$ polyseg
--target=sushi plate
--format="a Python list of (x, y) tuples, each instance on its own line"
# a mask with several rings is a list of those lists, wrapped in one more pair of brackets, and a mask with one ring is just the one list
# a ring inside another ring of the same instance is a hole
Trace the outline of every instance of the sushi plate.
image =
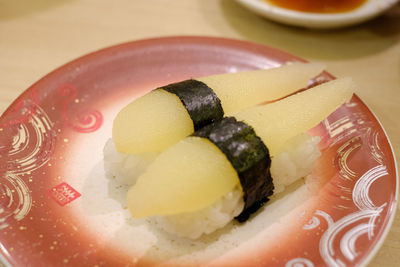
[[(390, 143), (379, 121), (356, 95), (308, 133), (321, 136), (320, 147), (322, 154), (311, 175), (289, 187), (284, 193), (277, 195), (256, 214), (243, 224), (233, 222), (212, 234), (196, 240), (188, 240), (169, 235), (146, 219), (136, 220), (129, 217), (124, 198), (127, 188), (104, 176), (102, 149), (111, 134), (112, 121), (119, 109), (135, 98), (158, 86), (179, 80), (219, 73), (275, 67), (289, 61), (304, 61), (297, 57), (272, 48), (242, 41), (207, 37), (168, 37), (131, 42), (104, 49), (82, 57), (55, 70), (30, 87), (0, 117), (0, 247), (2, 260), (6, 265), (25, 266), (193, 266), (197, 265), (218, 266), (329, 266), (366, 265), (381, 245), (393, 221), (398, 192), (396, 165)], [(312, 82), (318, 83), (334, 78), (325, 72)]]

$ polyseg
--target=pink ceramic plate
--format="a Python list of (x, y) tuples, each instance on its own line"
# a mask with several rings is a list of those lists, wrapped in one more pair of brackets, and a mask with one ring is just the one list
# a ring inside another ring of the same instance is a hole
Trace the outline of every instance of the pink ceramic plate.
[[(323, 153), (310, 177), (293, 185), (283, 194), (277, 196), (256, 215), (244, 224), (233, 223), (212, 235), (193, 241), (176, 238), (165, 233), (147, 221), (131, 219), (124, 205), (125, 188), (104, 177), (101, 148), (111, 135), (111, 122), (118, 110), (133, 99), (158, 86), (178, 80), (212, 74), (278, 66), (287, 61), (303, 61), (296, 57), (269, 47), (234, 40), (200, 37), (173, 37), (132, 42), (105, 49), (80, 58), (52, 72), (25, 91), (0, 118), (0, 236), (2, 257), (5, 262), (18, 266), (132, 266), (136, 265), (191, 266), (199, 264), (218, 266), (329, 266), (364, 265), (369, 261), (383, 241), (393, 219), (397, 197), (397, 174), (391, 146), (379, 122), (357, 96), (309, 132), (323, 137), (320, 146)], [(320, 79), (331, 79), (326, 73)]]

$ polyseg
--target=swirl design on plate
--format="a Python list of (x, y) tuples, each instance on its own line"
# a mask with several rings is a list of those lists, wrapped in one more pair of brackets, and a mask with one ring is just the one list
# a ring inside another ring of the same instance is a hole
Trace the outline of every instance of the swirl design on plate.
[(70, 112), (75, 109), (70, 105), (73, 103), (78, 104), (81, 100), (77, 96), (78, 89), (74, 85), (70, 84), (61, 84), (58, 89), (58, 93), (63, 97), (62, 106), (62, 117), (65, 123), (70, 127), (76, 131), (82, 133), (88, 133), (93, 132), (99, 129), (103, 123), (103, 116), (100, 112), (96, 110), (86, 109), (81, 109), (77, 112)]
[(331, 116), (324, 120), (322, 122), (328, 134), (327, 138), (329, 139), (330, 145), (331, 147), (345, 140), (350, 139), (357, 135), (363, 134), (368, 131), (371, 127), (372, 123), (363, 113), (358, 110), (358, 104), (355, 102), (349, 102), (345, 104), (347, 108), (354, 110), (352, 112), (339, 118), (331, 117)]
[(346, 142), (337, 150), (337, 154), (334, 162), (335, 162), (336, 166), (338, 167), (340, 176), (346, 179), (351, 181), (352, 180), (356, 177), (356, 172), (351, 169), (348, 165), (347, 163), (349, 157), (352, 152), (358, 148), (360, 148), (362, 144), (361, 137), (357, 136), (350, 139), (350, 140)]
[(353, 120), (348, 116), (343, 116), (343, 117), (332, 122), (329, 118), (326, 119), (322, 121), (322, 122), (326, 129), (328, 133), (328, 137), (331, 143), (330, 146), (332, 146), (336, 144), (357, 132), (356, 126)]
[(384, 154), (380, 147), (378, 140), (379, 136), (379, 132), (375, 131), (372, 131), (372, 129), (370, 127), (367, 132), (368, 134), (368, 140), (369, 148), (371, 152), (372, 157), (380, 164), (384, 164), (383, 163)]
[[(308, 224), (304, 225), (303, 228), (303, 229), (308, 230), (314, 229), (320, 225), (320, 221), (318, 217), (314, 216), (309, 220)], [(325, 219), (328, 224), (328, 225), (332, 225), (334, 223), (331, 217), (326, 213), (322, 211), (317, 210), (315, 213), (315, 215), (318, 215)]]
[(314, 264), (309, 260), (305, 258), (296, 258), (289, 261), (285, 264), (285, 267), (314, 267)]
[(1, 178), (0, 193), (1, 194), (0, 201), (0, 229), (8, 228), (8, 219), (13, 218), (17, 221), (23, 219), (27, 215), (31, 208), (32, 204), (32, 199), (27, 185), (19, 176), (11, 174), (6, 174), (6, 176)]
[[(375, 130), (372, 124), (366, 121), (363, 114), (355, 110), (353, 113), (339, 118), (328, 118), (323, 121), (328, 134), (326, 137), (329, 141), (329, 147), (339, 146), (336, 151), (336, 155), (334, 162), (338, 169), (341, 178), (349, 182), (356, 181), (353, 188), (349, 188), (347, 184), (341, 185), (337, 185), (344, 194), (351, 194), (351, 198), (345, 198), (342, 194), (341, 199), (352, 201), (357, 210), (340, 218), (336, 221), (327, 213), (321, 210), (317, 210), (312, 218), (303, 227), (304, 230), (309, 231), (321, 227), (321, 218), (326, 222), (327, 228), (323, 233), (319, 241), (319, 251), (321, 258), (328, 266), (341, 267), (353, 262), (359, 254), (356, 246), (357, 240), (362, 236), (366, 236), (370, 241), (373, 237), (377, 219), (381, 214), (388, 202), (386, 202), (379, 206), (375, 205), (369, 196), (370, 190), (372, 186), (376, 181), (389, 174), (387, 168), (384, 164), (384, 154), (379, 145), (379, 132)], [(361, 171), (362, 175), (350, 167), (351, 157), (357, 157), (357, 153), (365, 153), (365, 151), (369, 152), (374, 160), (378, 165)], [(357, 108), (357, 104), (352, 102), (347, 104), (348, 108)]]
[(375, 206), (369, 197), (369, 189), (374, 182), (380, 178), (388, 174), (386, 167), (381, 164), (367, 171), (357, 182), (352, 193), (354, 203), (360, 211), (355, 212), (343, 217), (335, 222), (330, 215), (321, 210), (317, 210), (314, 216), (307, 225), (303, 226), (303, 229), (308, 230), (314, 229), (318, 226), (320, 221), (317, 216), (324, 218), (327, 223), (328, 227), (322, 236), (319, 243), (319, 248), (321, 256), (328, 266), (346, 266), (345, 261), (339, 258), (340, 254), (335, 251), (334, 246), (335, 239), (339, 238), (341, 255), (343, 255), (347, 260), (352, 261), (356, 258), (357, 254), (356, 247), (356, 242), (359, 237), (366, 234), (370, 240), (374, 234), (374, 230), (375, 222), (387, 203), (380, 206)]
[[(30, 175), (48, 162), (54, 150), (56, 138), (56, 134), (53, 128), (53, 123), (42, 108), (30, 100), (25, 100), (23, 104), (29, 108), (21, 107), (16, 115), (20, 120), (18, 122), (12, 118), (2, 125), (1, 129), (7, 133), (3, 136), (5, 145), (0, 147), (0, 158), (4, 158), (4, 165), (0, 167), (3, 171), (0, 175), (1, 182), (0, 191), (0, 229), (6, 228), (8, 225), (7, 221), (10, 219), (21, 220), (29, 213), (32, 205), (32, 197), (26, 181)], [(27, 109), (36, 112), (25, 113)], [(29, 181), (33, 180), (29, 177)]]
[(9, 114), (8, 120), (0, 126), (1, 127), (5, 128), (10, 127), (15, 125), (19, 125), (28, 122), (37, 112), (38, 94), (37, 89), (33, 88), (26, 94), (28, 94), (26, 98), (24, 98), (18, 99), (12, 107), (12, 112), (10, 116)]

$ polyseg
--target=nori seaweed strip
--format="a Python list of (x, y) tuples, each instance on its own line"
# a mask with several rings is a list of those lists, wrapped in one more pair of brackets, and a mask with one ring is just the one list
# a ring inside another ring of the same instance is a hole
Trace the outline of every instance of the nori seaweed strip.
[(256, 134), (253, 128), (245, 123), (238, 121), (233, 117), (228, 117), (210, 125), (205, 126), (191, 135), (209, 139), (212, 142), (225, 154), (238, 174), (244, 193), (244, 199), (245, 205), (243, 211), (236, 218), (239, 222), (243, 222), (247, 220), (251, 214), (258, 210), (265, 202), (269, 200), (268, 197), (273, 194), (274, 187), (270, 171), (271, 160), (268, 149), (260, 138)]
[(157, 88), (177, 95), (187, 110), (193, 122), (195, 131), (203, 127), (204, 126), (219, 120), (223, 118), (224, 114), (222, 106), (220, 100), (213, 90), (204, 83), (196, 80), (191, 79)]

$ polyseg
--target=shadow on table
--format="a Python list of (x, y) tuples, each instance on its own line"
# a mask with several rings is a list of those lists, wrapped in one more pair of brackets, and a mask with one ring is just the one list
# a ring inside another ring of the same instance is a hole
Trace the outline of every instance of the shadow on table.
[(51, 0), (34, 0), (36, 1), (28, 0), (20, 0), (16, 1), (0, 1), (0, 21), (4, 20), (8, 20), (19, 17), (42, 11), (56, 7), (64, 4), (67, 2), (75, 1), (73, 0), (57, 0), (59, 1)]
[[(250, 11), (233, 1), (227, 0), (220, 0), (220, 6), (226, 19), (235, 31), (250, 41), (272, 46), (290, 52), (299, 56), (311, 59), (319, 59), (332, 60), (346, 58), (356, 58), (386, 50), (400, 40), (400, 5), (397, 5), (384, 15), (374, 20), (360, 25), (342, 29), (328, 30), (311, 30), (303, 28), (282, 25), (263, 18)], [(222, 25), (216, 21), (213, 21), (210, 16), (209, 21), (217, 29)], [(221, 29), (221, 31), (226, 31), (226, 29)], [(206, 11), (203, 15), (207, 16)]]

